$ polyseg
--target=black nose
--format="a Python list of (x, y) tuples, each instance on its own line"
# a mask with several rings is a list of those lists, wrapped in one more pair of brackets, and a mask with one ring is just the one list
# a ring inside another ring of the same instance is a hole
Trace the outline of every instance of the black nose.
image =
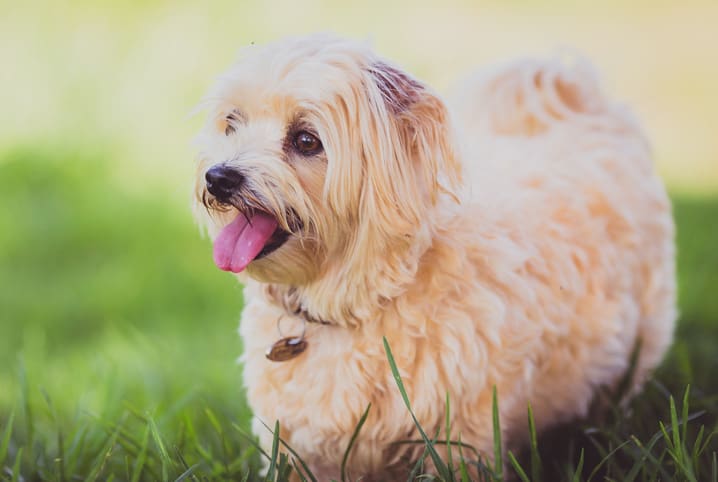
[(236, 170), (224, 165), (215, 165), (208, 170), (205, 175), (207, 190), (220, 201), (227, 201), (234, 195), (244, 180), (244, 176)]

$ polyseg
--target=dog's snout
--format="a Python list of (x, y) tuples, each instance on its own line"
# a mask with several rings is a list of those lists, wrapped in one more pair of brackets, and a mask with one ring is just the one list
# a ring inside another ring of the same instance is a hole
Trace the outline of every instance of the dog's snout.
[(236, 191), (241, 185), (245, 177), (236, 170), (224, 165), (217, 165), (212, 167), (206, 172), (205, 177), (207, 190), (214, 196), (221, 201), (228, 200)]

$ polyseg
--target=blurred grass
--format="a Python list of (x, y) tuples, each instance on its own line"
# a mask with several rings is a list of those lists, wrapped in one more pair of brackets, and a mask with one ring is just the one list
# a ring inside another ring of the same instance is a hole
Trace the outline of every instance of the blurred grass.
[(140, 403), (171, 399), (167, 395), (206, 389), (229, 400), (240, 398), (238, 369), (232, 364), (239, 347), (234, 334), (241, 304), (240, 286), (211, 267), (208, 243), (201, 240), (188, 212), (178, 209), (156, 193), (128, 193), (114, 185), (99, 159), (107, 158), (105, 153), (46, 149), (19, 150), (0, 161), (0, 267), (0, 300), (3, 334), (0, 340), (0, 402), (5, 412), (16, 396), (17, 370), (24, 363), (28, 378), (51, 393), (63, 393), (56, 403), (63, 411), (73, 411), (79, 399), (91, 410), (100, 410), (108, 400), (95, 383), (112, 374), (117, 392)]
[[(186, 450), (191, 444), (196, 463), (227, 451), (238, 455), (238, 467), (245, 469), (257, 463), (238, 437), (226, 439), (214, 429), (217, 423), (233, 431), (231, 423), (246, 427), (250, 415), (241, 390), (239, 369), (233, 362), (242, 349), (235, 329), (242, 301), (240, 287), (231, 277), (212, 268), (209, 243), (202, 239), (189, 214), (157, 192), (126, 192), (114, 181), (102, 161), (111, 155), (93, 150), (43, 147), (19, 148), (0, 160), (0, 307), (0, 427), (5, 427), (11, 412), (18, 413), (9, 452), (14, 459), (20, 442), (25, 446), (26, 460), (23, 471), (45, 478), (56, 472), (54, 457), (78, 464), (67, 469), (87, 477), (101, 465), (91, 463), (106, 450), (120, 450), (125, 456), (107, 459), (104, 474), (124, 474), (123, 460), (134, 463), (140, 459), (135, 439), (151, 427), (172, 441), (171, 450)], [(157, 459), (151, 459), (142, 480), (161, 477)], [(107, 438), (122, 426), (118, 448), (112, 449)], [(63, 457), (59, 434), (64, 434), (65, 447), (76, 451)]]

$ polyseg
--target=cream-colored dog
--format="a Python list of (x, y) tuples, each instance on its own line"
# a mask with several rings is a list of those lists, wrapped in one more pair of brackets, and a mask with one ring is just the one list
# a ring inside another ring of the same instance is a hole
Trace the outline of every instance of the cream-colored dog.
[(244, 340), (244, 381), (255, 418), (254, 429), (264, 447), (271, 446), (270, 428), (279, 420), (282, 438), (307, 462), (320, 480), (338, 479), (342, 455), (364, 410), (371, 403), (369, 416), (350, 458), (350, 476), (387, 480), (422, 448), (393, 442), (419, 438), (392, 377), (381, 339), (387, 337), (419, 421), (432, 436), (444, 426), (446, 393), (451, 399), (451, 434), (490, 457), (492, 386), (498, 389), (503, 437), (510, 445), (524, 440), (527, 404), (530, 400), (539, 428), (585, 414), (598, 387), (615, 385), (626, 372), (632, 350), (640, 343), (634, 391), (660, 361), (671, 340), (675, 316), (674, 244), (670, 202), (652, 167), (649, 148), (638, 124), (624, 107), (604, 97), (591, 70), (581, 62), (524, 60), (470, 78), (451, 109), (428, 87), (361, 44), (322, 34), (247, 49), (239, 62), (221, 77), (205, 101), (210, 117), (199, 138), (200, 158), (196, 188), (198, 214), (214, 240), (214, 260), (221, 269), (240, 274), (246, 294), (240, 332)]

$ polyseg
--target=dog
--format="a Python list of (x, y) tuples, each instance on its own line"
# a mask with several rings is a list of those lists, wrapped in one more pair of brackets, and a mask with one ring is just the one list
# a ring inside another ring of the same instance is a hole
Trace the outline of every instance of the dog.
[(197, 139), (199, 158), (194, 198), (197, 216), (214, 241), (214, 261), (220, 269), (235, 273), (244, 285), (245, 302), (239, 330), (244, 342), (243, 379), (254, 416), (253, 429), (264, 449), (272, 447), (271, 427), (279, 420), (281, 438), (303, 459), (319, 480), (339, 479), (343, 454), (364, 411), (372, 405), (346, 465), (352, 478), (393, 481), (424, 448), (399, 441), (420, 439), (390, 370), (382, 339), (388, 341), (418, 422), (430, 436), (444, 431), (448, 395), (450, 436), (476, 448), (485, 460), (493, 460), (492, 393), (496, 388), (504, 446), (513, 447), (526, 439), (527, 406), (530, 402), (538, 430), (584, 415), (600, 387), (615, 387), (627, 372), (634, 347), (640, 346), (630, 389), (634, 394), (661, 360), (671, 342), (675, 318), (674, 228), (669, 199), (652, 166), (650, 149), (640, 126), (627, 108), (605, 97), (590, 64), (578, 58), (523, 59), (478, 72), (463, 83), (451, 102), (362, 43), (322, 33), (246, 48), (239, 61), (217, 80), (204, 101), (208, 119)]

